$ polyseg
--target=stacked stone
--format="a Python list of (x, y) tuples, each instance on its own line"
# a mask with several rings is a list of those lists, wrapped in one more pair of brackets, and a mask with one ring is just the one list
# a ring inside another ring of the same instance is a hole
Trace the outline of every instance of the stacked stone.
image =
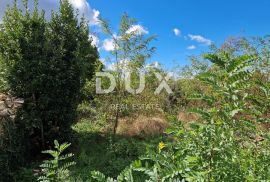
[(25, 102), (22, 99), (18, 99), (4, 94), (0, 94), (0, 118), (5, 117), (9, 117), (14, 118), (15, 116), (15, 114), (16, 110)]
[(3, 94), (0, 94), (0, 137), (4, 135), (3, 126), (8, 122), (9, 122), (13, 121), (15, 117), (16, 111), (19, 107), (21, 107), (24, 102), (22, 99), (15, 98), (11, 96)]

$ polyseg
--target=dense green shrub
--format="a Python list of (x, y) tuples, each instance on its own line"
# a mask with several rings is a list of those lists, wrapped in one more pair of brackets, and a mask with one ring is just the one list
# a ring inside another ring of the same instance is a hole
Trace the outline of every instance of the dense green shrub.
[[(89, 30), (88, 23), (83, 18), (79, 20), (74, 10), (67, 0), (60, 1), (60, 7), (58, 12), (53, 13), (50, 20), (45, 19), (45, 12), (39, 12), (36, 0), (34, 11), (30, 11), (28, 7), (28, 0), (24, 1), (24, 9), (18, 9), (16, 0), (13, 6), (7, 9), (0, 32), (0, 42), (1, 66), (5, 65), (0, 71), (4, 69), (6, 77), (7, 83), (13, 96), (24, 99), (23, 107), (19, 110), (15, 120), (15, 128), (19, 129), (14, 133), (18, 139), (16, 142), (20, 143), (16, 150), (22, 145), (21, 152), (25, 159), (39, 153), (43, 149), (51, 145), (52, 141), (56, 138), (67, 141), (72, 138), (70, 125), (77, 119), (76, 110), (81, 98), (81, 91), (87, 79), (91, 79), (94, 71), (94, 66), (98, 56), (97, 49), (91, 45), (91, 41), (89, 38)], [(2, 90), (2, 76), (0, 80)]]
[(18, 117), (17, 120), (24, 123), (26, 131), (32, 138), (36, 138), (36, 142), (44, 146), (48, 139), (55, 136), (58, 133), (64, 133), (69, 129), (71, 124), (76, 118), (76, 112), (77, 106), (80, 100), (80, 93), (81, 89), (84, 85), (86, 78), (91, 78), (97, 56), (96, 49), (91, 46), (91, 42), (88, 38), (89, 32), (87, 24), (84, 20), (78, 21), (78, 17), (74, 14), (74, 10), (67, 1), (61, 1), (60, 6), (59, 13), (53, 13), (50, 22), (45, 22), (44, 13), (40, 14), (37, 9), (31, 14), (27, 8), (27, 2), (25, 2), (25, 13), (23, 14), (15, 5), (8, 10), (4, 19), (3, 29), (0, 34), (1, 44), (1, 51), (3, 58), (7, 65), (8, 82), (11, 90), (14, 95), (25, 99), (25, 104)]
[(8, 87), (6, 75), (6, 71), (7, 71), (5, 66), (4, 61), (0, 55), (0, 93), (4, 93), (8, 91)]

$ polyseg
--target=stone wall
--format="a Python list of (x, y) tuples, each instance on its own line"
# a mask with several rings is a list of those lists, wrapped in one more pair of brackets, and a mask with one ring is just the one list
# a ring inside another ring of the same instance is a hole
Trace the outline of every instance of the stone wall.
[(21, 107), (24, 102), (22, 99), (19, 99), (8, 95), (2, 94), (0, 94), (0, 137), (1, 137), (5, 136), (4, 125), (8, 124), (8, 122), (13, 122), (16, 114), (16, 110), (20, 107)]

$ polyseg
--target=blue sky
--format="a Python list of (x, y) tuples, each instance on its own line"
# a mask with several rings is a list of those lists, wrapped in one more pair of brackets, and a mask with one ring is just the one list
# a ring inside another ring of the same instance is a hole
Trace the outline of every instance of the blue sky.
[[(125, 0), (87, 0), (92, 8), (98, 10), (103, 18), (110, 20), (112, 27), (116, 28), (120, 18), (124, 11), (132, 17), (136, 18), (142, 26), (148, 30), (149, 34), (153, 34), (157, 35), (157, 40), (152, 44), (158, 49), (150, 61), (157, 61), (166, 67), (170, 68), (177, 64), (182, 65), (188, 64), (187, 56), (194, 54), (198, 54), (209, 49), (205, 43), (200, 43), (192, 39), (187, 35), (199, 35), (206, 39), (210, 40), (219, 46), (228, 36), (262, 36), (270, 33), (270, 0), (218, 0), (166, 0)], [(176, 28), (181, 31), (181, 36), (176, 36), (172, 30)], [(101, 57), (105, 57), (107, 54), (105, 50), (100, 50)], [(189, 50), (186, 48), (190, 46), (196, 47), (195, 49)]]
[[(141, 26), (151, 35), (157, 35), (157, 40), (152, 43), (158, 49), (149, 62), (159, 61), (165, 68), (171, 68), (179, 65), (182, 66), (188, 64), (188, 56), (208, 51), (208, 45), (212, 42), (218, 46), (227, 38), (231, 36), (262, 36), (270, 34), (270, 0), (177, 0), (87, 0), (69, 0), (75, 9), (79, 10), (80, 15), (84, 14), (87, 19), (90, 23), (90, 27), (94, 30), (97, 40), (101, 58), (105, 58), (109, 53), (103, 49), (104, 42), (104, 38), (98, 25), (98, 14), (104, 18), (110, 20), (112, 27), (116, 30), (121, 16), (125, 11), (132, 17), (136, 18)], [(39, 0), (39, 7), (46, 10), (47, 14), (52, 10), (57, 10), (59, 6), (59, 0)], [(0, 24), (2, 19), (6, 5), (10, 4), (14, 0), (1, 0), (0, 13)], [(33, 0), (29, 0), (30, 7), (33, 7)], [(178, 29), (178, 35), (175, 35), (173, 29)]]

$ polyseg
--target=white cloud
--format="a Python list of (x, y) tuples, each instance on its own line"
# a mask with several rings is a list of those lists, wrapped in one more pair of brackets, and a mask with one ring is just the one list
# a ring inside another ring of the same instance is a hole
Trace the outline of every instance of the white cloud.
[(100, 12), (96, 10), (91, 8), (89, 4), (86, 0), (69, 0), (69, 1), (72, 5), (74, 8), (79, 10), (79, 15), (81, 16), (85, 16), (85, 18), (89, 21), (90, 25), (97, 25), (99, 23), (98, 18), (98, 17), (100, 13)]
[[(92, 25), (97, 25), (99, 24), (98, 17), (100, 13), (98, 10), (92, 9), (88, 2), (85, 0), (69, 0), (69, 1), (75, 9), (78, 9), (80, 18), (83, 14), (88, 22), (89, 20), (89, 24)], [(51, 10), (57, 11), (59, 7), (59, 0), (40, 0), (39, 3), (39, 9), (44, 9), (46, 12), (46, 17), (50, 17)], [(0, 21), (1, 21), (4, 15), (5, 10), (7, 6), (7, 5), (11, 5), (13, 4), (13, 0), (1, 0), (0, 13)], [(32, 8), (33, 10), (34, 0), (29, 0), (29, 7), (30, 11)], [(18, 1), (18, 6), (19, 8), (23, 8), (21, 1)]]
[(117, 40), (117, 38), (116, 36), (113, 40), (113, 38), (109, 39), (105, 39), (103, 42), (103, 46), (102, 46), (104, 50), (108, 51), (112, 51), (119, 48), (118, 47), (116, 44), (114, 39), (116, 38)]
[(115, 48), (113, 39), (105, 39), (103, 42), (103, 49), (107, 51), (113, 51), (114, 49)]
[(177, 36), (181, 36), (181, 32), (178, 28), (174, 28), (173, 31), (176, 37)]
[(98, 10), (94, 9), (93, 10), (93, 19), (92, 24), (97, 25), (101, 24), (100, 23), (99, 17), (100, 13)]
[(146, 69), (153, 68), (157, 68), (157, 69), (161, 67), (160, 63), (157, 61), (153, 61), (155, 62), (150, 63), (145, 66)]
[(188, 36), (191, 40), (198, 41), (196, 42), (201, 43), (209, 46), (210, 44), (211, 46), (212, 42), (210, 39), (207, 39), (200, 35), (195, 35), (189, 34)]
[(156, 61), (155, 63), (154, 61), (153, 65), (152, 63), (153, 67), (158, 68), (160, 67), (160, 63)]
[(90, 38), (92, 40), (92, 44), (91, 42), (92, 46), (94, 46), (98, 48), (99, 46), (99, 42), (100, 42), (98, 37), (92, 34), (90, 34), (89, 36), (89, 40)]
[[(114, 48), (118, 49), (118, 47), (119, 46), (115, 45), (115, 40), (120, 39), (121, 39), (121, 37), (114, 34), (113, 37), (114, 38), (105, 39), (103, 42), (102, 48), (106, 51), (112, 51), (116, 49)], [(143, 26), (139, 25), (132, 25), (126, 32), (127, 34), (140, 35), (147, 34), (149, 33)]]
[(196, 46), (194, 45), (189, 46), (187, 48), (188, 50), (192, 50), (196, 49)]
[[(121, 36), (118, 36), (114, 34), (113, 37), (114, 38), (105, 39), (103, 42), (102, 48), (106, 51), (112, 51), (116, 49), (114, 48), (118, 49), (118, 47), (119, 46), (115, 45), (115, 40), (120, 39), (121, 39)], [(143, 26), (139, 25), (132, 25), (126, 32), (127, 34), (140, 35), (147, 34), (149, 33)]]
[(149, 33), (143, 26), (139, 25), (133, 25), (125, 32), (128, 34), (134, 34), (139, 35), (148, 34)]
[(105, 66), (107, 70), (115, 71), (117, 70), (128, 71), (130, 70), (129, 65), (130, 65), (130, 61), (128, 60), (121, 60), (117, 63), (115, 62), (106, 64)]
[(112, 38), (105, 39), (103, 42), (102, 48), (107, 51), (112, 51), (119, 48), (116, 42), (117, 40), (121, 39), (121, 36), (118, 36), (115, 34), (114, 33)]

